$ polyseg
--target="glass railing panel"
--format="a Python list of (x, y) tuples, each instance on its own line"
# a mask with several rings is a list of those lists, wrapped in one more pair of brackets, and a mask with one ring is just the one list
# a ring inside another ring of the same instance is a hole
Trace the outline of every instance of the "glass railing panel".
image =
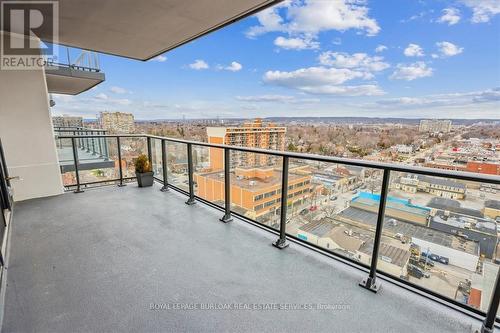
[(55, 142), (61, 174), (62, 180), (64, 186), (70, 186), (76, 184), (76, 176), (74, 163), (74, 159), (72, 147), (72, 139), (61, 139), (56, 136)]
[(290, 159), (288, 185), (287, 219), (286, 230), (288, 234), (327, 250), (361, 263), (370, 265), (376, 224), (379, 206), (377, 202), (372, 202), (367, 206), (362, 206), (366, 198), (373, 200), (380, 195), (383, 171), (381, 170), (341, 164), (320, 162), (294, 158)]
[(163, 174), (162, 153), (162, 140), (160, 139), (156, 139), (152, 138), (151, 141), (151, 147), (152, 151), (151, 154), (152, 159), (151, 164), (152, 162), (152, 168), (154, 173), (154, 177), (155, 177), (163, 181)]
[(99, 182), (104, 182), (119, 179), (119, 171), (117, 143), (116, 138), (110, 138), (97, 137), (93, 138), (86, 138), (76, 139), (79, 165), (80, 184)]
[(185, 191), (189, 191), (188, 170), (187, 148), (187, 144), (167, 141), (167, 149), (168, 183)]
[(121, 137), (120, 140), (122, 161), (121, 161), (123, 173), (123, 178), (135, 177), (135, 160), (139, 155), (143, 154), (148, 155), (147, 146), (147, 141), (146, 137)]
[(387, 273), (415, 284), (476, 309), (486, 311), (491, 297), (498, 269), (498, 235), (500, 220), (500, 197), (499, 192), (482, 183), (440, 177), (398, 172), (392, 172), (385, 212), (382, 237), (377, 268)]
[(231, 150), (231, 172), (230, 176), (231, 180), (231, 210), (255, 221), (273, 228), (279, 230), (280, 218), (281, 189), (282, 177), (282, 158), (266, 154), (249, 153), (235, 150)]
[(193, 145), (192, 149), (193, 157), (193, 175), (195, 195), (201, 198), (221, 207), (224, 207), (225, 203), (225, 194), (224, 163), (224, 153), (223, 149)]

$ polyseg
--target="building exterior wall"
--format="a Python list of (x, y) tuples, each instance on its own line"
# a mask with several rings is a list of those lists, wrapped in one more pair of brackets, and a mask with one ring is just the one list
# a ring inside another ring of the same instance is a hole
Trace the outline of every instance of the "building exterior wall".
[(447, 133), (451, 131), (452, 120), (427, 119), (420, 121), (419, 130), (421, 132), (430, 132), (439, 133), (437, 132)]
[[(404, 276), (407, 274), (406, 267), (408, 266), (401, 267), (392, 263), (382, 260), (381, 260), (379, 256), (379, 259), (377, 263), (377, 270), (379, 270), (390, 274), (397, 277)], [(359, 261), (367, 265), (371, 265), (371, 260), (372, 256), (366, 253), (359, 251), (357, 251), (357, 257)]]
[(54, 137), (45, 74), (43, 70), (0, 70), (0, 136), (2, 140), (7, 164), (10, 176), (19, 176), (22, 180), (12, 180), (11, 184), (13, 188), (15, 201), (19, 201), (33, 198), (50, 196), (63, 193), (63, 187)]
[[(237, 127), (207, 127), (207, 135), (209, 143), (223, 144), (274, 150), (285, 150), (285, 142), (286, 128), (277, 126), (271, 123), (267, 124), (263, 123), (259, 118), (251, 122), (245, 123), (241, 126)], [(257, 154), (233, 151), (231, 155), (231, 167), (242, 166), (257, 166), (272, 165), (277, 161), (277, 157), (263, 154)], [(214, 160), (214, 164), (212, 167), (215, 169), (221, 168), (217, 155), (216, 148), (210, 148), (211, 153), (213, 150)]]
[(62, 116), (56, 116), (52, 117), (53, 126), (56, 127), (83, 127), (83, 117), (73, 116), (68, 116), (64, 115)]
[(412, 242), (420, 246), (420, 247), (425, 253), (428, 249), (431, 253), (446, 257), (449, 259), (449, 264), (457, 266), (466, 269), (475, 273), (479, 258), (479, 255), (475, 255), (471, 254), (448, 247), (433, 243), (413, 237), (412, 238)]
[[(406, 221), (425, 226), (427, 225), (427, 216), (425, 215), (413, 214), (413, 213), (390, 207), (389, 205), (386, 205), (385, 210), (385, 215), (389, 217), (401, 220)], [(351, 201), (350, 206), (353, 207), (372, 212), (378, 214), (378, 205), (367, 205), (363, 203), (355, 201)]]
[[(281, 184), (279, 183), (256, 189), (252, 189), (244, 188), (235, 184), (231, 184), (231, 204), (238, 206), (248, 211), (255, 218), (274, 212), (280, 209), (281, 199)], [(200, 173), (194, 173), (194, 179), (197, 184), (197, 195), (206, 200), (213, 201), (224, 201), (225, 194), (224, 187), (224, 179), (214, 179), (214, 177)], [(305, 175), (289, 182), (288, 199), (287, 205), (292, 206), (309, 198), (311, 189), (310, 175)]]
[(484, 215), (493, 219), (495, 219), (498, 217), (500, 217), (500, 209), (492, 208), (488, 207), (484, 207)]
[[(224, 168), (224, 153), (223, 149), (214, 148), (210, 147), (209, 150), (209, 155), (210, 167), (214, 170), (223, 170)], [(224, 144), (224, 140), (223, 137), (220, 137), (208, 136), (208, 143), (219, 144)]]
[(101, 112), (98, 121), (101, 128), (114, 133), (133, 133), (135, 128), (134, 123), (134, 117), (132, 113), (114, 112)]
[(472, 161), (468, 161), (470, 162), (467, 162), (466, 171), (479, 173), (486, 174), (496, 175), (500, 175), (500, 164), (490, 163), (485, 163)]

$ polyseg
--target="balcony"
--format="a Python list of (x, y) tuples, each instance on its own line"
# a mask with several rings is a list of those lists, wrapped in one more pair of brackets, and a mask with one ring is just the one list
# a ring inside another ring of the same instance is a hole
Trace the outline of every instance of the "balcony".
[[(366, 332), (374, 330), (392, 332), (468, 332), (480, 326), (479, 321), (390, 283), (384, 283), (384, 289), (377, 295), (356, 285), (368, 273), (294, 243), (282, 252), (271, 246), (277, 236), (236, 218), (231, 224), (220, 223), (220, 210), (203, 204), (189, 206), (184, 204), (185, 196), (177, 191), (161, 192), (159, 185), (142, 189), (130, 184), (125, 187), (106, 186), (76, 194), (71, 193), (17, 203), (9, 242), (10, 248), (3, 332), (105, 332), (207, 331)], [(269, 303), (285, 306), (315, 306), (319, 304), (338, 308), (294, 310), (179, 310), (173, 306), (232, 305), (264, 306)], [(171, 309), (150, 310), (152, 305), (158, 307), (169, 305)]]
[[(80, 170), (93, 170), (107, 168), (111, 168), (114, 166), (114, 162), (109, 159), (109, 151), (107, 141), (103, 138), (94, 138), (80, 138), (76, 140), (76, 146), (79, 156)], [(76, 170), (75, 169), (73, 159), (72, 140), (57, 140), (57, 136), (66, 135), (85, 135), (100, 134), (105, 135), (107, 131), (100, 129), (82, 128), (76, 127), (78, 128), (55, 128), (54, 132), (56, 136), (58, 158), (61, 171), (62, 174)]]
[[(463, 210), (435, 186), (432, 195), (425, 190), (435, 184), (445, 184), (447, 188), (465, 188), (465, 203), (479, 206), (479, 192), (486, 184), (497, 186), (500, 180), (494, 176), (457, 172), (189, 141), (146, 135), (106, 135), (97, 133), (86, 135), (60, 135), (56, 137), (56, 147), (68, 140), (72, 153), (71, 168), (61, 169), (66, 189), (78, 193), (17, 203), (12, 233), (10, 266), (7, 293), (4, 327), (9, 331), (66, 331), (70, 328), (83, 331), (205, 330), (278, 331), (367, 331), (374, 327), (380, 330), (453, 332), (478, 330), (483, 320), (483, 333), (496, 323), (500, 292), (498, 274), (496, 230), (490, 228), (491, 218), (476, 210)], [(87, 153), (77, 147), (82, 140), (103, 140), (108, 148), (109, 168), (90, 170), (81, 159)], [(130, 183), (134, 178), (133, 160), (141, 153), (148, 154), (157, 181), (153, 188), (138, 188)], [(244, 168), (238, 167), (238, 159), (244, 157), (257, 160), (264, 156), (275, 158), (272, 166)], [(423, 181), (418, 192), (406, 187), (408, 178)], [(282, 311), (274, 307), (303, 307), (299, 310)], [(476, 217), (474, 221), (463, 216), (473, 211)], [(120, 187), (99, 187), (103, 184), (116, 184)], [(431, 196), (439, 200), (423, 201)], [(119, 318), (131, 318), (121, 324)]]
[(73, 59), (71, 58), (69, 48), (59, 48), (66, 51), (66, 59), (56, 60), (48, 59), (45, 68), (46, 79), (48, 92), (52, 93), (72, 95), (76, 95), (86, 91), (105, 81), (105, 74), (101, 71), (97, 53), (85, 50), (81, 50), (78, 56)]

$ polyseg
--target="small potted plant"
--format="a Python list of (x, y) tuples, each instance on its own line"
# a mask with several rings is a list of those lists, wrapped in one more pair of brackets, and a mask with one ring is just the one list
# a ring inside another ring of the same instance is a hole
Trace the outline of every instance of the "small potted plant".
[(139, 187), (145, 187), (152, 186), (154, 178), (153, 177), (153, 173), (150, 162), (147, 156), (141, 153), (135, 160), (135, 169), (137, 181)]

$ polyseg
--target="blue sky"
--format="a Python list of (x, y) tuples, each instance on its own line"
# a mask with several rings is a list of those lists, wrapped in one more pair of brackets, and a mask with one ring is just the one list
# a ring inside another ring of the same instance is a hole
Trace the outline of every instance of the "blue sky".
[(306, 0), (288, 1), (182, 46), (148, 62), (138, 61), (100, 54), (100, 64), (106, 75), (106, 82), (78, 96), (54, 96), (56, 103), (52, 114), (70, 114), (93, 118), (101, 111), (116, 111), (133, 112), (137, 119), (213, 118), (287, 116), (355, 116), (378, 117), (500, 118), (500, 0)]

